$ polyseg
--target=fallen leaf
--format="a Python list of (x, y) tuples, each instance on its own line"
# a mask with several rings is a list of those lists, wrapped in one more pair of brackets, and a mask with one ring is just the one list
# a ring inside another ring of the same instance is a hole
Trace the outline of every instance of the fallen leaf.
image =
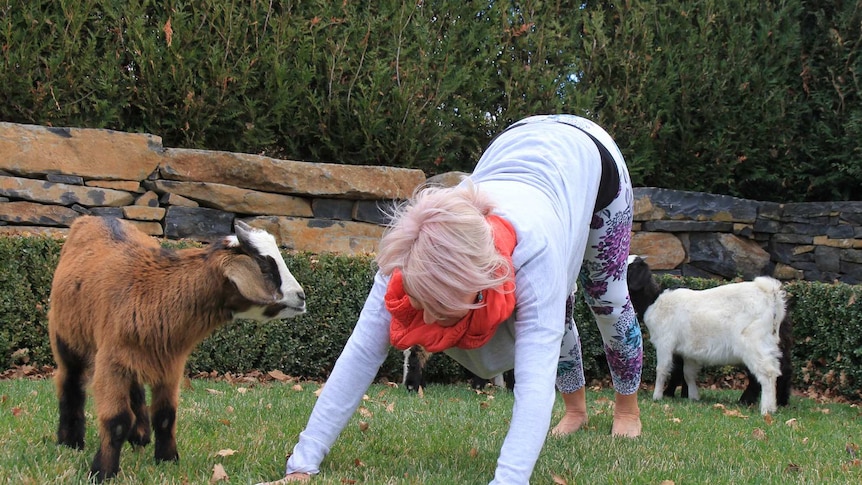
[(228, 449), (224, 449), (219, 451), (215, 454), (218, 456), (225, 457), (231, 456), (237, 453), (237, 451), (236, 450)]
[(359, 414), (364, 417), (368, 418), (373, 417), (373, 413), (370, 410), (363, 406), (360, 406), (358, 410)]
[(324, 388), (324, 385), (321, 385), (314, 393), (316, 397), (319, 397), (322, 392)]
[(568, 485), (568, 482), (563, 478), (556, 474), (552, 474), (553, 483), (557, 485)]
[(165, 34), (165, 37), (168, 48), (172, 45), (172, 35), (173, 33), (171, 25), (171, 19), (169, 18), (164, 25), (163, 30)]
[(796, 473), (801, 472), (801, 466), (791, 463), (790, 463), (785, 467), (784, 471), (785, 473), (792, 472)]
[(208, 388), (205, 390), (211, 394), (218, 395), (222, 395), (225, 393), (222, 391), (210, 388)]
[(681, 419), (679, 418), (674, 417), (668, 420), (674, 423), (677, 424), (681, 423)]
[(732, 417), (738, 417), (743, 419), (747, 419), (750, 417), (749, 416), (742, 414), (739, 410), (725, 409), (723, 413), (725, 416)]
[(796, 418), (792, 418), (786, 421), (785, 420), (785, 425), (795, 429), (796, 428), (798, 427), (798, 422)]
[(222, 419), (218, 420), (218, 422), (226, 426), (230, 426), (231, 424), (230, 420), (225, 419)]
[(360, 421), (359, 424), (359, 430), (363, 432), (367, 431), (368, 427), (369, 429), (369, 425), (368, 423), (364, 421)]
[(424, 398), (424, 388), (421, 386), (420, 386), (417, 393), (419, 398)]
[(247, 393), (249, 389), (245, 387), (240, 387), (236, 389), (239, 394), (245, 394)]
[(231, 406), (227, 406), (226, 411), (229, 415), (230, 414), (234, 413), (235, 409)]
[(354, 460), (354, 465), (357, 467), (363, 467), (366, 465), (358, 458)]
[(675, 485), (675, 482), (672, 480), (664, 480), (660, 482), (660, 485)]
[(386, 411), (390, 413), (394, 412), (395, 403), (393, 402), (391, 403), (389, 403), (386, 407)]
[(16, 417), (20, 416), (24, 412), (22, 408), (15, 406), (17, 407), (13, 407), (11, 410), (13, 416)]
[(478, 450), (476, 447), (472, 447), (469, 452), (469, 456), (472, 458), (476, 458), (478, 455)]
[(212, 484), (221, 481), (228, 481), (229, 478), (224, 468), (221, 464), (216, 464), (213, 468), (213, 473), (210, 479), (209, 483)]
[(766, 414), (764, 417), (764, 421), (765, 421), (767, 425), (772, 425), (774, 420), (774, 419), (771, 414)]
[(268, 372), (268, 375), (276, 380), (280, 382), (287, 382), (292, 380), (292, 378), (281, 371), (276, 369)]
[(753, 432), (752, 435), (754, 439), (761, 440), (765, 440), (766, 438), (766, 434), (764, 430), (760, 428), (756, 428)]
[(357, 481), (353, 479), (349, 479), (343, 478), (340, 483), (348, 485), (352, 485), (357, 483)]

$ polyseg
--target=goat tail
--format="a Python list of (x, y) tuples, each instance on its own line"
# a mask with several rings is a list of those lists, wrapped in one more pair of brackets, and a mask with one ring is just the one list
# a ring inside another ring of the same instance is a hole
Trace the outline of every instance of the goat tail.
[(785, 318), (786, 314), (786, 293), (783, 288), (781, 282), (776, 279), (769, 277), (762, 276), (755, 278), (754, 282), (757, 286), (767, 297), (771, 301), (772, 315), (772, 334), (778, 337), (781, 325)]

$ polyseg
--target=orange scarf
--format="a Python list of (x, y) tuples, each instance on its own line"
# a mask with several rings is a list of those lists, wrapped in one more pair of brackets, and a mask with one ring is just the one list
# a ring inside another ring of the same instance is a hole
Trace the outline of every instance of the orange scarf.
[[(385, 306), (392, 316), (390, 327), (390, 343), (397, 348), (403, 350), (417, 344), (421, 345), (430, 352), (438, 352), (453, 347), (472, 349), (482, 346), (491, 338), (500, 324), (511, 316), (515, 308), (514, 278), (507, 280), (499, 290), (483, 291), (484, 306), (470, 311), (454, 325), (449, 327), (425, 323), (422, 312), (413, 308), (403, 287), (402, 274), (397, 268), (390, 279), (385, 296)], [(497, 216), (491, 215), (486, 218), (491, 225), (497, 251), (506, 258), (512, 268), (512, 253), (516, 244), (516, 233), (509, 222)]]

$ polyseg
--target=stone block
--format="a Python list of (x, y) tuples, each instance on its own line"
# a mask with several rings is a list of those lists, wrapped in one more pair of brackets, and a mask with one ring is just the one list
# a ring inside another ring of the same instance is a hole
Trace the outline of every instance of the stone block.
[(233, 233), (233, 224), (234, 214), (210, 208), (191, 208), (174, 206), (167, 208), (164, 223), (164, 236), (174, 239), (191, 239), (199, 241), (212, 241), (220, 236)]
[(22, 201), (16, 202), (10, 202), (0, 203), (0, 220), (13, 223), (30, 225), (45, 226), (63, 226), (67, 227), (71, 225), (72, 221), (81, 214), (69, 208), (57, 205), (51, 205)]
[(154, 207), (134, 205), (132, 206), (127, 206), (122, 208), (123, 212), (123, 216), (125, 219), (141, 221), (161, 221), (164, 217), (166, 213), (166, 209), (161, 207)]
[(68, 175), (52, 173), (48, 173), (46, 176), (46, 180), (50, 182), (57, 183), (61, 183), (69, 185), (85, 185), (82, 177), (75, 175)]
[(96, 187), (117, 190), (133, 193), (139, 193), (143, 192), (140, 181), (125, 181), (119, 180), (115, 181), (109, 180), (90, 180), (85, 182), (85, 185), (92, 187)]
[(132, 220), (127, 221), (131, 223), (144, 233), (153, 236), (164, 236), (164, 231), (162, 226), (159, 222), (146, 221)]
[(71, 174), (87, 179), (126, 180), (143, 180), (159, 166), (163, 149), (160, 137), (148, 134), (126, 133), (103, 129), (63, 128), (8, 123), (2, 122), (0, 126), (0, 168), (14, 174), (43, 177), (49, 173)]
[(119, 207), (94, 207), (90, 209), (90, 214), (102, 217), (106, 217), (123, 218), (123, 208)]
[(173, 205), (187, 207), (199, 207), (200, 205), (195, 201), (174, 193), (164, 193), (160, 198), (160, 204), (166, 206), (171, 206)]
[(816, 246), (814, 253), (814, 259), (817, 266), (817, 269), (823, 272), (831, 272), (836, 273), (840, 271), (840, 262), (841, 250), (837, 248), (822, 246)]
[(224, 184), (203, 182), (182, 182), (167, 180), (157, 180), (153, 185), (158, 192), (176, 194), (195, 201), (204, 206), (238, 214), (259, 215), (278, 215), (304, 217), (312, 217), (311, 203), (305, 198), (253, 190)]
[(159, 207), (159, 197), (157, 193), (153, 191), (147, 191), (135, 199), (134, 205), (138, 206), (153, 207)]
[(642, 232), (633, 234), (631, 242), (631, 246), (630, 253), (644, 257), (652, 270), (670, 270), (676, 268), (685, 261), (686, 255), (683, 245), (677, 236), (666, 233)]
[(394, 209), (398, 202), (389, 200), (371, 201), (360, 200), (355, 202), (353, 210), (352, 219), (358, 221), (381, 225), (387, 225), (390, 221), (389, 215)]
[(10, 197), (48, 204), (71, 205), (76, 203), (87, 207), (98, 206), (120, 206), (130, 204), (133, 200), (133, 196), (126, 192), (116, 190), (48, 182), (49, 181), (18, 177), (0, 177), (0, 194)]
[(295, 218), (291, 217), (263, 216), (245, 219), (249, 224), (266, 230), (273, 234), (281, 245), (291, 250), (316, 253), (335, 253), (351, 255), (370, 254), (376, 252), (379, 241), (382, 236), (384, 228), (380, 225), (359, 222)]
[(664, 213), (664, 218), (676, 220), (688, 220), (730, 222), (755, 223), (760, 205), (759, 202), (722, 195), (654, 188), (636, 188), (634, 192), (635, 200), (644, 197), (649, 198), (653, 207)]
[(425, 182), (425, 175), (421, 170), (376, 166), (359, 166), (279, 160), (263, 156), (214, 151), (179, 149), (168, 149), (160, 169), (161, 178), (178, 181), (218, 183), (267, 192), (327, 198), (374, 199), (408, 199), (417, 186)]
[(757, 276), (771, 273), (770, 266), (771, 256), (754, 241), (742, 239), (732, 234), (720, 233), (692, 233), (690, 237), (689, 256), (688, 260), (692, 265), (709, 272), (730, 279), (740, 276), (746, 279), (751, 279)]
[(772, 275), (776, 279), (784, 281), (793, 280), (800, 280), (804, 278), (804, 272), (791, 266), (781, 263), (776, 264), (776, 265)]
[(352, 220), (354, 201), (343, 199), (324, 199), (314, 198), (311, 203), (312, 212), (314, 218), (321, 219)]
[(733, 232), (733, 222), (698, 221), (684, 220), (658, 220), (643, 223), (644, 229), (648, 231), (661, 232)]

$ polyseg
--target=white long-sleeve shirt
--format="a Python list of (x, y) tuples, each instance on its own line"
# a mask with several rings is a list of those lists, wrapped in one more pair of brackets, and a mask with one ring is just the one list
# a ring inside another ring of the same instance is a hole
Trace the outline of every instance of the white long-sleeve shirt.
[[(584, 253), (591, 218), (601, 176), (600, 154), (595, 144), (586, 134), (563, 123), (576, 124), (596, 137), (621, 161), (622, 157), (608, 134), (587, 119), (554, 115), (528, 118), (524, 123), (501, 134), (482, 156), (470, 178), (481, 190), (491, 195), (497, 205), (495, 212), (513, 224), (517, 237), (514, 257), (516, 306), (514, 317), (501, 325), (488, 343), (474, 350), (450, 349), (445, 352), (477, 375), (487, 378), (515, 368), (515, 402), (510, 426), (501, 450), (492, 484), (527, 484), (549, 430), (555, 395), (555, 378), (565, 320), (565, 300), (574, 289)], [(363, 395), (372, 382), (388, 353), (390, 316), (383, 303), (389, 277), (378, 273), (355, 328), (333, 370), (287, 465), (287, 473), (299, 472), (318, 473), (319, 465), (359, 405)]]

